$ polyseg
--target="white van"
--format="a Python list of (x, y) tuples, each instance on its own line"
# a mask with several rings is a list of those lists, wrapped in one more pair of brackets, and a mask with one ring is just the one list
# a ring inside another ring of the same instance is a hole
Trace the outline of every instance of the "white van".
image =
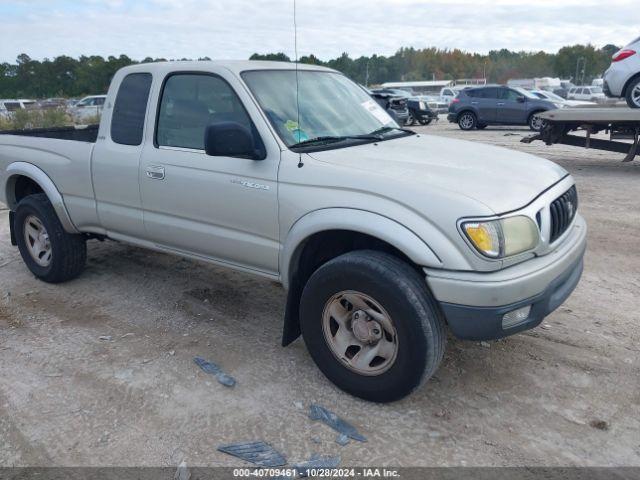
[(0, 101), (0, 115), (6, 118), (11, 116), (13, 112), (23, 109), (27, 109), (35, 105), (37, 103), (33, 100), (23, 99), (5, 99)]

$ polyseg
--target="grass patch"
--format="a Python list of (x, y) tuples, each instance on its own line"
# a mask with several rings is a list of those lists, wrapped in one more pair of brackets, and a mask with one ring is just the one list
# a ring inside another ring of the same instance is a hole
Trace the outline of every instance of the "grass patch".
[(35, 109), (23, 109), (15, 111), (9, 118), (0, 117), (0, 130), (16, 130), (72, 126), (74, 123), (70, 115), (62, 109), (45, 109), (41, 110)]

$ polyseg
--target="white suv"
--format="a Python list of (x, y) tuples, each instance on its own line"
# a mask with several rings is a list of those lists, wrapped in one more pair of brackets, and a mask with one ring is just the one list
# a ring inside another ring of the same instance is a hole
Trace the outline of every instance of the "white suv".
[(574, 100), (596, 102), (601, 102), (605, 100), (605, 95), (602, 88), (597, 86), (584, 86), (580, 87), (572, 87), (569, 91), (567, 95), (567, 100)]
[(609, 69), (605, 73), (603, 77), (604, 81), (604, 92), (609, 97), (624, 97), (631, 108), (640, 108), (640, 37), (628, 45), (614, 54), (612, 58), (612, 63)]

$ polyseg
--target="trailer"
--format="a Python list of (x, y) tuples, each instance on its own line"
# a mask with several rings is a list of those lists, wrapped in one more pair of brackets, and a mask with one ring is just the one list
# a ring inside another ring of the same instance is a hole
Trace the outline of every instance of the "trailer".
[[(530, 143), (539, 139), (548, 145), (557, 144), (562, 144), (622, 153), (626, 154), (624, 162), (633, 161), (640, 153), (639, 141), (640, 133), (640, 109), (622, 108), (566, 108), (544, 112), (539, 116), (545, 121), (545, 125), (539, 133), (522, 139), (522, 143)], [(592, 138), (593, 135), (602, 132), (609, 134), (609, 139)], [(572, 134), (572, 132), (586, 132), (585, 136)]]

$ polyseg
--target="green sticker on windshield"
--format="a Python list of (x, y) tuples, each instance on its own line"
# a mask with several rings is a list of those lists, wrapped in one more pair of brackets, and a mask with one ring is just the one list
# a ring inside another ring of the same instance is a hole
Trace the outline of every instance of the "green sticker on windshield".
[(299, 124), (293, 120), (289, 120), (284, 123), (284, 127), (292, 134), (295, 142), (301, 142), (309, 139), (308, 135), (304, 131), (299, 128)]

